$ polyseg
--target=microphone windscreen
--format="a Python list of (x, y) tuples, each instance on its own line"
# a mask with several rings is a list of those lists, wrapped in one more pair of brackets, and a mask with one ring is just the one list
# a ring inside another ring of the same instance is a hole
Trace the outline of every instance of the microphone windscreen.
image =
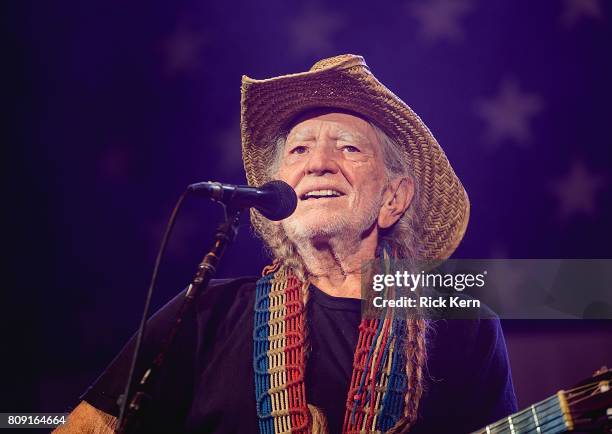
[(284, 219), (290, 216), (295, 210), (297, 206), (297, 196), (293, 188), (285, 182), (280, 180), (273, 180), (261, 186), (260, 189), (266, 192), (267, 198), (261, 204), (255, 207), (261, 212), (262, 215), (270, 220), (276, 221)]

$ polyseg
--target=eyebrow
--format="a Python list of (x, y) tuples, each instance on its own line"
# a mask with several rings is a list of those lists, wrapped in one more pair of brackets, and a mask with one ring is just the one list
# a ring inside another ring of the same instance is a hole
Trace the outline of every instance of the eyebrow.
[(340, 129), (338, 131), (338, 138), (344, 139), (352, 141), (356, 140), (362, 142), (369, 143), (369, 141), (365, 136), (358, 132), (350, 132)]
[[(340, 139), (357, 142), (366, 143), (366, 144), (370, 142), (365, 136), (358, 132), (351, 132), (341, 129), (337, 129), (336, 138)], [(298, 140), (303, 140), (314, 137), (314, 131), (310, 128), (306, 128), (305, 130), (297, 132), (291, 135), (294, 138)]]

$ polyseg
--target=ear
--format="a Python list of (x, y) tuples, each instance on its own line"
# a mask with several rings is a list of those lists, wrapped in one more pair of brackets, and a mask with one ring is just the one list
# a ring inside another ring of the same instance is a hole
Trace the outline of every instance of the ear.
[(378, 226), (383, 229), (389, 228), (398, 221), (410, 204), (414, 195), (414, 184), (412, 178), (408, 177), (400, 177), (391, 181), (386, 188), (383, 194), (383, 203), (380, 210), (378, 220)]

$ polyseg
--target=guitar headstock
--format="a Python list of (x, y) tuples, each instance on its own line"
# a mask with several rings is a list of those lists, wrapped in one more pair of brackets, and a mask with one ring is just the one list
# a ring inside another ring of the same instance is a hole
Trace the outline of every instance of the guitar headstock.
[(612, 433), (612, 370), (604, 366), (595, 373), (592, 378), (583, 381), (571, 388), (560, 392), (562, 395), (562, 406), (567, 406), (563, 410), (568, 413), (570, 423), (568, 423), (572, 431), (595, 431), (601, 433)]

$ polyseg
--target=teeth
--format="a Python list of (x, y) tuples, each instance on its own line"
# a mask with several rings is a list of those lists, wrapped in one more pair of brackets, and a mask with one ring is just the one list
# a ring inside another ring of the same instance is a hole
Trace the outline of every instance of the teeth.
[(339, 192), (334, 190), (328, 189), (324, 190), (316, 190), (309, 192), (303, 196), (306, 198), (313, 197), (337, 197), (342, 195), (343, 194)]

